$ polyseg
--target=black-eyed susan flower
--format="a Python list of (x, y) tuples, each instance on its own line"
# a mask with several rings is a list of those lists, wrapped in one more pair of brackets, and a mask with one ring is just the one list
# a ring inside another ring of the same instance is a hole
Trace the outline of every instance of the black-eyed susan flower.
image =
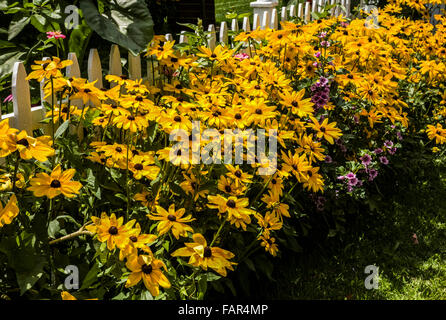
[(52, 59), (41, 61), (34, 61), (35, 65), (30, 66), (34, 70), (25, 78), (28, 80), (33, 79), (37, 79), (40, 83), (44, 78), (49, 79), (52, 77), (61, 77), (62, 75), (60, 70), (74, 63), (70, 60), (61, 61), (58, 57), (53, 57)]
[(90, 217), (94, 224), (92, 225), (88, 225), (84, 228), (93, 233), (97, 234), (97, 239), (101, 242), (106, 242), (108, 250), (112, 250), (116, 248), (116, 247), (121, 248), (125, 246), (128, 243), (132, 228), (136, 221), (137, 220), (132, 220), (124, 224), (124, 217), (117, 218), (113, 212), (110, 217), (103, 211), (100, 218), (94, 216)]
[(52, 144), (51, 138), (48, 136), (42, 136), (37, 138), (29, 137), (25, 130), (23, 130), (18, 134), (10, 134), (7, 142), (9, 150), (18, 151), (22, 159), (27, 160), (34, 158), (39, 161), (44, 162), (48, 160), (48, 157), (53, 156), (55, 151), (51, 146)]
[(341, 130), (338, 128), (336, 128), (336, 122), (328, 123), (328, 118), (326, 118), (321, 122), (323, 123), (319, 123), (316, 118), (312, 117), (310, 117), (312, 121), (313, 122), (307, 125), (318, 133), (315, 134), (319, 138), (323, 137), (326, 140), (331, 144), (335, 143), (334, 142), (334, 139), (338, 139), (342, 134)]
[(15, 195), (14, 193), (10, 198), (8, 202), (4, 208), (1, 202), (0, 203), (0, 227), (2, 227), (5, 225), (10, 224), (13, 220), (18, 214), (19, 213), (19, 209), (17, 205), (17, 199)]
[(248, 208), (249, 204), (249, 198), (238, 198), (234, 196), (229, 196), (231, 197), (226, 198), (220, 195), (215, 196), (209, 195), (208, 198), (209, 202), (207, 206), (212, 209), (218, 209), (219, 214), (227, 213), (227, 217), (229, 221), (232, 217), (238, 218), (242, 218), (249, 215), (256, 213), (254, 210)]
[(156, 259), (150, 255), (137, 255), (132, 257), (128, 260), (126, 264), (127, 268), (131, 270), (131, 274), (129, 276), (125, 285), (126, 288), (134, 286), (142, 280), (146, 288), (150, 291), (151, 295), (155, 297), (159, 295), (159, 287), (168, 288), (172, 287), (170, 283), (166, 276), (163, 274), (162, 269), (164, 269), (167, 273), (167, 269), (164, 263), (160, 260)]
[(180, 236), (187, 237), (187, 232), (193, 232), (193, 229), (187, 224), (195, 220), (191, 215), (184, 216), (186, 209), (182, 208), (175, 211), (175, 204), (171, 204), (167, 212), (162, 206), (156, 206), (156, 213), (147, 215), (150, 220), (160, 221), (157, 226), (157, 231), (160, 236), (170, 231), (171, 230), (174, 237), (178, 240)]
[(10, 139), (10, 135), (14, 135), (18, 130), (13, 128), (10, 128), (9, 123), (9, 119), (5, 119), (0, 122), (0, 157), (5, 157), (11, 153), (15, 151), (14, 145), (9, 144), (8, 142)]
[(171, 254), (174, 257), (190, 257), (188, 264), (197, 267), (201, 267), (204, 271), (209, 268), (213, 269), (222, 276), (227, 276), (227, 269), (234, 271), (233, 267), (236, 263), (228, 261), (235, 255), (229, 251), (216, 247), (211, 247), (207, 245), (207, 242), (203, 235), (197, 233), (192, 236), (194, 242), (188, 243), (184, 243), (186, 247), (178, 249)]
[(68, 198), (75, 197), (79, 192), (82, 187), (82, 183), (75, 181), (71, 181), (77, 171), (74, 169), (69, 169), (65, 171), (61, 171), (61, 166), (58, 164), (52, 171), (51, 176), (46, 173), (38, 173), (35, 177), (31, 178), (30, 182), (31, 186), (26, 190), (32, 191), (36, 197), (41, 197), (46, 196), (51, 199), (61, 194)]

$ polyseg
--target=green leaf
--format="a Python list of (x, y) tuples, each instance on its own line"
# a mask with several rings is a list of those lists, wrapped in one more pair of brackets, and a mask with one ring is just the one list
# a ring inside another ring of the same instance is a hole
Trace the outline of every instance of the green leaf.
[(145, 290), (141, 293), (140, 300), (153, 300), (153, 297), (148, 290)]
[(80, 0), (80, 6), (88, 25), (103, 38), (113, 43), (115, 43), (129, 50), (135, 55), (141, 53), (146, 47), (153, 37), (153, 21), (145, 1), (141, 0), (117, 0), (110, 3), (109, 4), (102, 15), (92, 0)]
[(31, 23), (38, 31), (43, 33), (46, 32), (46, 27), (45, 29), (46, 22), (46, 18), (38, 14), (34, 14), (36, 15), (31, 16)]
[(59, 138), (68, 128), (70, 123), (70, 120), (66, 120), (62, 125), (61, 124), (57, 130), (56, 129), (55, 135), (55, 139)]
[(9, 26), (8, 35), (8, 41), (9, 41), (15, 37), (23, 30), (25, 26), (29, 24), (30, 20), (31, 20), (30, 17), (24, 15), (20, 13), (17, 13), (13, 18)]
[(51, 221), (48, 226), (48, 236), (51, 238), (55, 238), (55, 235), (59, 232), (60, 228), (59, 222), (56, 218), (55, 220)]
[(100, 269), (97, 263), (94, 264), (94, 265), (87, 274), (84, 279), (81, 287), (80, 290), (86, 289), (92, 285), (92, 284), (98, 280), (98, 274), (100, 271)]

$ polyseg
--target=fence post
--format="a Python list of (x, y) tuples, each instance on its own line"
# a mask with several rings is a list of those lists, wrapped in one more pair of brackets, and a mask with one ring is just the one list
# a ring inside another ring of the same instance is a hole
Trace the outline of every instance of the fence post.
[(95, 86), (99, 89), (103, 87), (102, 72), (102, 68), (100, 58), (97, 49), (90, 49), (90, 51), (88, 61), (88, 78), (89, 82), (92, 82), (96, 80)]
[(226, 21), (222, 21), (220, 26), (219, 37), (220, 43), (225, 43), (223, 44), (228, 45), (228, 30), (227, 23)]
[(272, 11), (272, 14), (270, 27), (275, 30), (278, 30), (279, 28), (278, 17), (278, 13), (276, 8), (275, 7)]
[(135, 56), (129, 51), (128, 55), (129, 69), (129, 78), (133, 80), (141, 79), (142, 77), (141, 66), (141, 62), (140, 55)]
[(26, 80), (27, 75), (24, 66), (22, 62), (16, 62), (13, 67), (12, 82), (13, 107), (14, 117), (15, 118), (14, 125), (17, 129), (22, 130), (27, 130), (28, 135), (32, 135), (32, 130), (33, 126), (32, 119), (31, 109), (30, 90), (28, 80)]
[[(258, 0), (254, 2), (249, 3), (253, 10), (254, 17), (257, 13), (257, 16), (262, 18), (263, 20), (265, 17), (265, 13), (267, 13), (269, 18), (270, 17), (271, 17), (273, 12), (272, 12), (274, 8), (278, 5), (278, 1), (276, 0)], [(268, 21), (266, 27), (269, 27), (270, 21)], [(262, 27), (265, 25), (262, 20)], [(256, 28), (253, 27), (254, 31)], [(260, 24), (256, 26), (257, 28)]]
[(287, 16), (287, 6), (286, 8), (285, 6), (281, 8), (281, 22), (283, 22), (287, 21), (288, 17)]
[(215, 26), (212, 24), (211, 23), (208, 27), (208, 32), (210, 32), (210, 34), (208, 36), (208, 45), (209, 49), (214, 50), (216, 46), (216, 41)]
[[(119, 46), (115, 44), (114, 43), (111, 47), (110, 53), (109, 64), (109, 74), (119, 76), (123, 75), (120, 55)], [(118, 84), (115, 83), (111, 83), (112, 87)]]
[(266, 29), (270, 28), (270, 15), (268, 11), (264, 11), (266, 12), (263, 12), (263, 16), (262, 20), (261, 27), (262, 30), (266, 30)]

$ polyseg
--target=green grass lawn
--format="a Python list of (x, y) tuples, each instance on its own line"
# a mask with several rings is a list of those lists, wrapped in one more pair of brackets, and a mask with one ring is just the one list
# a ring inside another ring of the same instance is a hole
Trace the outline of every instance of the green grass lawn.
[[(280, 258), (275, 264), (277, 268), (274, 273), (276, 282), (267, 286), (262, 294), (272, 299), (446, 299), (446, 171), (444, 167), (436, 171), (438, 175), (431, 172), (425, 183), (415, 183), (402, 186), (389, 196), (388, 203), (382, 205), (388, 209), (380, 213), (364, 212), (351, 229), (356, 231), (343, 235), (342, 239), (328, 240), (310, 252), (305, 252), (290, 262), (290, 258)], [(379, 267), (379, 289), (365, 289), (364, 281), (367, 276), (364, 272), (365, 266), (374, 264)], [(418, 244), (414, 244), (413, 233), (417, 234)]]

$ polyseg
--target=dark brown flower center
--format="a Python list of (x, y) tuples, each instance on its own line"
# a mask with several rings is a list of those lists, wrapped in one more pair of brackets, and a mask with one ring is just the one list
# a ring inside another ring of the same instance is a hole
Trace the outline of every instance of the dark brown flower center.
[(236, 113), (238, 114), (235, 114), (235, 119), (240, 120), (242, 117), (240, 113)]
[(236, 206), (236, 204), (234, 200), (231, 199), (227, 201), (226, 205), (231, 208), (235, 208)]
[(262, 110), (258, 108), (255, 110), (256, 114), (261, 115), (262, 114)]
[(119, 153), (123, 151), (121, 147), (116, 147), (115, 151)]
[(88, 89), (84, 89), (85, 94), (86, 93), (90, 93), (91, 91), (91, 90), (87, 88)]
[(143, 165), (139, 163), (137, 163), (136, 165), (135, 163), (135, 167), (134, 165), (135, 170), (143, 170)]
[(175, 216), (171, 214), (170, 213), (167, 217), (168, 220), (173, 222), (176, 221), (176, 216)]
[(177, 115), (177, 116), (174, 117), (174, 121), (177, 122), (181, 122), (181, 117)]
[(297, 107), (298, 106), (298, 102), (297, 101), (293, 101), (291, 104), (292, 106)]
[(22, 139), (18, 141), (17, 140), (17, 144), (24, 145), (22, 146), (29, 147), (29, 143), (27, 139), (23, 138), (25, 139)]
[(236, 177), (240, 178), (242, 176), (242, 172), (240, 170), (236, 170), (234, 174)]
[(178, 61), (179, 60), (175, 57), (173, 57), (170, 59), (172, 63), (173, 61), (174, 63)]
[(143, 98), (140, 96), (138, 96), (134, 99), (139, 102), (143, 101)]
[(117, 235), (118, 233), (118, 228), (115, 226), (111, 226), (108, 231), (109, 233), (109, 234), (113, 235)]
[(203, 256), (206, 258), (210, 258), (212, 255), (212, 249), (209, 247), (205, 247), (204, 249)]
[(151, 273), (153, 269), (151, 265), (144, 264), (141, 268), (142, 272), (145, 274), (149, 274)]
[(127, 118), (128, 120), (133, 121), (135, 120), (135, 117), (133, 115), (129, 115)]
[(51, 188), (60, 188), (61, 186), (61, 184), (59, 180), (52, 180), (51, 184), (50, 185)]
[(212, 58), (216, 58), (217, 56), (214, 52), (211, 56)]
[(138, 240), (136, 236), (131, 236), (130, 239), (132, 242), (137, 242)]
[(225, 190), (228, 194), (229, 193), (232, 191), (231, 186), (227, 185), (225, 186)]

